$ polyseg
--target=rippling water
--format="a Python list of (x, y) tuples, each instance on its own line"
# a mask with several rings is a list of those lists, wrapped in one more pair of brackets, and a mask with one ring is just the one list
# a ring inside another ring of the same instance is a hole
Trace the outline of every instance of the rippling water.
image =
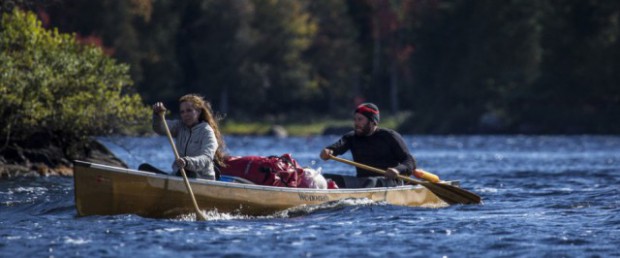
[[(41, 178), (22, 178), (0, 181), (0, 257), (65, 256), (204, 256), (306, 256), (393, 257), (397, 256), (450, 257), (618, 257), (620, 253), (620, 136), (406, 136), (406, 140), (420, 167), (436, 173), (444, 179), (459, 179), (463, 187), (483, 196), (484, 205), (467, 206), (457, 205), (439, 209), (402, 207), (362, 200), (346, 201), (311, 207), (302, 207), (265, 217), (243, 217), (209, 212), (207, 222), (196, 222), (191, 216), (173, 220), (158, 220), (129, 215), (76, 217), (72, 178), (55, 177)], [(353, 174), (353, 168), (340, 163), (319, 161), (316, 156), (321, 148), (336, 140), (336, 136), (306, 138), (232, 137), (226, 138), (231, 155), (278, 155), (289, 152), (304, 166), (321, 167), (329, 173)], [(145, 161), (164, 169), (168, 168), (173, 156), (165, 137), (137, 138), (112, 137), (100, 139), (133, 169)]]

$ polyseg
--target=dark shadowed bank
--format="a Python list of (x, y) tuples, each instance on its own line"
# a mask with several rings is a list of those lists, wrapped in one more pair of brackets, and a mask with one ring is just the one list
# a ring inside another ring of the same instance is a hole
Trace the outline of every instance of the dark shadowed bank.
[(22, 176), (73, 176), (73, 160), (83, 160), (97, 163), (123, 167), (128, 167), (125, 163), (114, 155), (103, 145), (94, 139), (89, 139), (84, 142), (75, 143), (64, 145), (53, 140), (54, 138), (49, 135), (43, 134), (34, 137), (26, 142), (14, 142), (0, 150), (0, 180), (5, 179)]

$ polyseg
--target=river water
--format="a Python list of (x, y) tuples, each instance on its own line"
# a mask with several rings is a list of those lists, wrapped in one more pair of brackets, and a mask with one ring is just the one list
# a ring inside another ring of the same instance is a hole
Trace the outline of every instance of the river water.
[[(210, 212), (207, 221), (197, 222), (190, 217), (179, 219), (151, 219), (130, 215), (76, 217), (72, 177), (18, 178), (0, 181), (0, 257), (72, 257), (95, 256), (132, 257), (136, 256), (215, 257), (225, 256), (274, 257), (414, 257), (620, 257), (620, 136), (427, 136), (413, 135), (404, 137), (420, 167), (436, 173), (443, 179), (460, 179), (461, 186), (482, 196), (484, 205), (458, 205), (442, 208), (416, 208), (395, 206), (363, 200), (352, 200), (260, 217), (242, 217)], [(317, 158), (320, 148), (337, 140), (337, 135), (306, 138), (226, 137), (230, 155), (279, 155), (290, 152), (303, 166), (319, 167), (330, 173), (353, 175), (353, 168), (333, 161), (326, 162)], [(100, 140), (133, 169), (145, 161), (164, 169), (168, 168), (173, 155), (166, 139), (162, 137), (131, 138), (123, 137), (107, 137)]]

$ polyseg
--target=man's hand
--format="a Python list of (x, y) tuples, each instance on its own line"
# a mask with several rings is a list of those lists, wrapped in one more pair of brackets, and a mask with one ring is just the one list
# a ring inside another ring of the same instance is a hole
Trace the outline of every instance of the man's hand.
[(394, 168), (389, 168), (386, 170), (386, 174), (385, 177), (390, 179), (394, 179), (398, 178), (399, 172)]
[(329, 159), (332, 154), (333, 156), (333, 150), (326, 148), (322, 150), (320, 154), (320, 158), (324, 160), (328, 160)]

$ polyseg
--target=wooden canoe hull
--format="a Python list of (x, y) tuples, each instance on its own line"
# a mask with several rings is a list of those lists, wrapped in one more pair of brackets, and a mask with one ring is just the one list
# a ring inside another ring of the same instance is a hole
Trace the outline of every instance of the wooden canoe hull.
[[(178, 177), (84, 162), (76, 161), (74, 171), (75, 199), (78, 216), (99, 215), (134, 214), (145, 217), (158, 218), (170, 218), (185, 214), (194, 213), (192, 202), (182, 178)], [(334, 189), (328, 190), (300, 188), (290, 188), (243, 184), (199, 179), (190, 179), (190, 183), (200, 209), (205, 211), (214, 210), (225, 213), (257, 216), (268, 215), (294, 207), (304, 205), (313, 205), (350, 198), (357, 199), (367, 199), (405, 206), (424, 206), (437, 207), (448, 205), (427, 189), (420, 186), (406, 186), (386, 188), (346, 189)]]

